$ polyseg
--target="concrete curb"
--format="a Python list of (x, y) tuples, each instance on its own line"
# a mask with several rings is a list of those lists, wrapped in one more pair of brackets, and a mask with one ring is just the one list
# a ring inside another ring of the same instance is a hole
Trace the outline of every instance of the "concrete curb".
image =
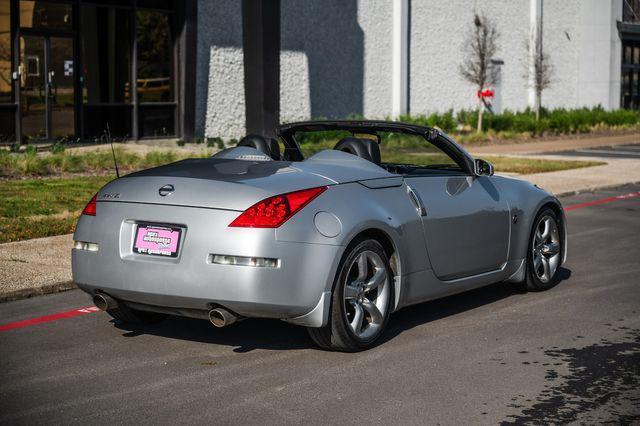
[(631, 185), (640, 184), (640, 181), (630, 181), (630, 182), (619, 184), (604, 185), (596, 187), (579, 190), (570, 191), (562, 192), (555, 194), (553, 194), (557, 197), (563, 197), (577, 195), (583, 193), (593, 193), (600, 190), (603, 190), (619, 188), (627, 185)]
[(23, 289), (13, 291), (2, 294), (0, 294), (0, 303), (20, 300), (43, 295), (56, 293), (71, 290), (79, 288), (71, 281), (45, 285), (40, 287)]

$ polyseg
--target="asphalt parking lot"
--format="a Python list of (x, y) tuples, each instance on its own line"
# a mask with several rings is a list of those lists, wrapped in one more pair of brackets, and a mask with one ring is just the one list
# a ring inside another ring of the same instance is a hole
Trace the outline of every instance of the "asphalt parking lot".
[[(76, 311), (91, 304), (87, 296), (77, 290), (0, 305), (0, 424), (75, 423), (314, 423), (470, 424), (544, 422), (631, 423), (640, 421), (640, 184), (564, 198), (569, 228), (569, 257), (563, 273), (564, 280), (549, 292), (525, 293), (511, 285), (501, 284), (401, 310), (392, 317), (382, 343), (370, 351), (354, 354), (317, 351), (303, 329), (278, 321), (247, 320), (224, 329), (214, 329), (207, 322), (176, 317), (151, 327), (133, 327), (114, 324), (104, 312)], [(27, 319), (20, 328), (7, 326)]]

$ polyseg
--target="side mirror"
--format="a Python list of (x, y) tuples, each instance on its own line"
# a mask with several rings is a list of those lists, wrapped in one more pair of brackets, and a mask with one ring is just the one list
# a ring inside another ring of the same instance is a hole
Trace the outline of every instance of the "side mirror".
[(494, 168), (492, 164), (484, 160), (480, 159), (474, 159), (474, 172), (476, 176), (492, 176), (494, 173)]

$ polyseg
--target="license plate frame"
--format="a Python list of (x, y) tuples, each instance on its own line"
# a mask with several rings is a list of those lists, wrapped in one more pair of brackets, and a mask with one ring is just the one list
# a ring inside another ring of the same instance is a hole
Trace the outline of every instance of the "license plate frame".
[(135, 225), (132, 252), (144, 256), (151, 256), (165, 258), (177, 258), (180, 252), (183, 233), (184, 229), (181, 227), (171, 225), (152, 223), (140, 222)]

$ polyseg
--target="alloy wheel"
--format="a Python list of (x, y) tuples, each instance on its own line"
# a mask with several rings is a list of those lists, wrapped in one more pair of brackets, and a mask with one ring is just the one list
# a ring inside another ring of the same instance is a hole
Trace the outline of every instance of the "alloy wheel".
[(383, 326), (389, 307), (390, 288), (389, 275), (384, 262), (380, 255), (372, 251), (367, 250), (362, 252), (354, 258), (349, 267), (344, 288), (344, 306), (348, 324), (352, 332), (359, 338), (365, 340), (375, 335)]
[(532, 247), (533, 264), (534, 272), (539, 280), (543, 283), (549, 283), (555, 274), (560, 263), (561, 249), (560, 237), (556, 220), (551, 215), (544, 215), (537, 221)]

